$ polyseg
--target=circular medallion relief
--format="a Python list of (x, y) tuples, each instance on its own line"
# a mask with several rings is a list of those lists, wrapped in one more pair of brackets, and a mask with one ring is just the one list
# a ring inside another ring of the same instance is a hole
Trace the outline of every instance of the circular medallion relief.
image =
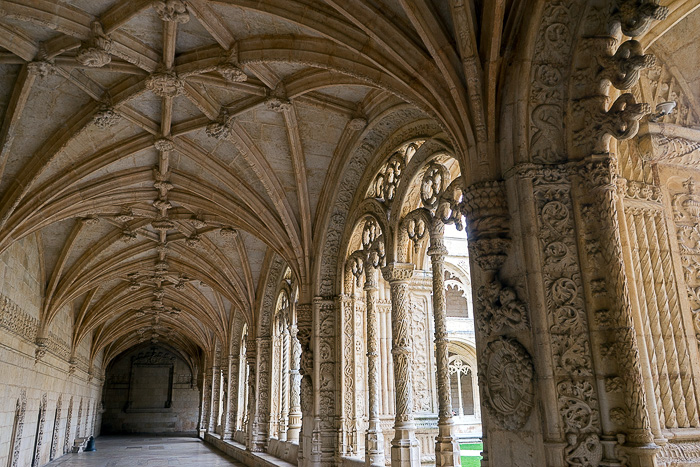
[(534, 403), (533, 379), (534, 375), (534, 369), (530, 355), (518, 341), (512, 338), (501, 337), (489, 343), (485, 351), (483, 361), (480, 366), (484, 384), (485, 403), (488, 411), (502, 427), (508, 430), (516, 430), (522, 428), (528, 419)]

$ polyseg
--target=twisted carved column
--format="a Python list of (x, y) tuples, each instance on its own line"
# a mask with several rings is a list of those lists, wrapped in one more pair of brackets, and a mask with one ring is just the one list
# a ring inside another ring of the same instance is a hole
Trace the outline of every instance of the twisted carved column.
[(396, 405), (395, 436), (391, 443), (391, 451), (392, 467), (420, 467), (420, 448), (415, 435), (415, 426), (413, 414), (413, 396), (412, 392), (413, 382), (411, 322), (409, 295), (409, 284), (414, 267), (413, 263), (392, 263), (382, 269), (383, 277), (390, 283), (392, 308), (392, 353), (394, 364), (394, 377), (396, 389)]
[(445, 258), (447, 251), (443, 239), (444, 228), (442, 222), (436, 222), (431, 232), (430, 247), (427, 253), (431, 257), (433, 288), (433, 309), (435, 325), (435, 346), (439, 413), (438, 424), (438, 435), (436, 439), (436, 466), (461, 466), (460, 447), (454, 436), (454, 425), (452, 417), (452, 406), (449, 375), (448, 370), (448, 350), (446, 306), (444, 277), (445, 273)]
[(290, 377), (291, 392), (290, 390), (290, 401), (289, 424), (287, 432), (287, 440), (291, 442), (298, 442), (301, 428), (301, 418), (302, 416), (300, 402), (300, 392), (301, 376), (299, 369), (301, 354), (301, 346), (297, 338), (298, 329), (296, 324), (290, 324), (289, 329), (291, 344)]
[(385, 466), (384, 442), (379, 417), (379, 393), (380, 389), (379, 366), (379, 331), (377, 311), (376, 307), (378, 296), (378, 291), (376, 275), (376, 268), (368, 264), (365, 267), (365, 274), (366, 278), (364, 288), (366, 295), (367, 360), (368, 364), (367, 374), (369, 397), (369, 413), (368, 426), (366, 434), (365, 461), (366, 466)]
[(290, 339), (288, 331), (285, 329), (281, 337), (281, 365), (280, 396), (279, 430), (279, 439), (283, 441), (287, 441), (288, 417), (289, 414), (288, 393), (290, 372), (289, 367), (289, 353)]

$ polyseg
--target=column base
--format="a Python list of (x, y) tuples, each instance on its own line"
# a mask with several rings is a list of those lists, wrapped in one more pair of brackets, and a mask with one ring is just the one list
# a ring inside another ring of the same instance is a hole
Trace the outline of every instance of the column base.
[(442, 439), (438, 436), (436, 439), (435, 451), (436, 467), (450, 467), (461, 466), (460, 449), (458, 442), (453, 438)]
[(373, 431), (368, 430), (365, 439), (365, 449), (366, 453), (365, 458), (365, 467), (384, 467), (385, 465), (384, 442), (383, 435), (380, 431), (372, 430)]
[(414, 433), (412, 432), (408, 433), (407, 436), (397, 437), (402, 434), (402, 430), (396, 429), (397, 438), (391, 441), (391, 467), (420, 467), (420, 447)]
[(657, 467), (656, 458), (656, 453), (660, 450), (660, 447), (653, 443), (641, 446), (623, 446), (622, 451), (628, 456), (627, 465), (630, 467)]

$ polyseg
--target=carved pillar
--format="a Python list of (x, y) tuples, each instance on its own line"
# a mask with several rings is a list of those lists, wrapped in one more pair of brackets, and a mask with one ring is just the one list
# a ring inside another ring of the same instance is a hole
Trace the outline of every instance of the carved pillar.
[[(607, 413), (603, 413), (603, 426), (605, 438), (623, 432), (628, 443), (625, 448), (633, 466), (655, 466), (654, 458), (657, 447), (653, 441), (647, 409), (641, 365), (634, 324), (627, 277), (625, 273), (617, 209), (616, 168), (614, 160), (610, 157), (592, 158), (572, 166), (572, 190), (579, 243), (583, 256), (583, 274), (587, 301), (596, 318), (591, 334), (599, 349), (596, 372), (605, 376), (605, 386), (601, 392), (601, 402), (605, 402)], [(611, 445), (615, 443), (615, 438), (611, 438)]]
[(251, 417), (253, 420), (253, 429), (251, 433), (252, 440), (249, 450), (257, 452), (265, 452), (269, 439), (270, 393), (271, 343), (271, 337), (259, 337), (256, 339), (257, 349), (257, 381), (255, 384), (255, 403)]
[(365, 447), (365, 466), (385, 466), (384, 439), (379, 418), (379, 398), (380, 386), (379, 363), (379, 328), (377, 310), (378, 291), (377, 276), (377, 268), (369, 264), (365, 264), (365, 282), (364, 289), (366, 293), (366, 308), (367, 312), (366, 321), (367, 355), (367, 375), (369, 398), (368, 414), (369, 413)]
[(391, 443), (391, 455), (392, 467), (416, 467), (420, 465), (420, 447), (415, 435), (415, 424), (413, 414), (413, 396), (412, 391), (413, 381), (411, 320), (410, 311), (409, 282), (412, 276), (414, 265), (410, 263), (392, 263), (382, 269), (383, 277), (389, 282), (391, 290), (392, 314), (392, 353), (394, 365), (394, 377), (396, 389), (396, 403), (395, 436)]
[(211, 378), (212, 378), (211, 387), (211, 409), (207, 432), (215, 433), (219, 415), (220, 403), (221, 378), (220, 357), (217, 351), (212, 369)]
[(246, 347), (246, 362), (248, 374), (247, 405), (246, 415), (247, 415), (246, 426), (245, 428), (247, 432), (246, 437), (246, 449), (253, 452), (256, 448), (255, 442), (257, 441), (255, 419), (257, 399), (256, 388), (257, 381), (256, 376), (256, 352), (257, 346), (255, 340), (249, 337)]
[(314, 327), (316, 334), (316, 342), (318, 346), (315, 352), (314, 368), (316, 385), (314, 383), (314, 430), (312, 436), (311, 454), (314, 465), (327, 466), (337, 465), (337, 415), (338, 385), (336, 373), (337, 353), (336, 317), (341, 313), (335, 301), (316, 296), (313, 301)]
[(221, 422), (217, 427), (217, 431), (224, 439), (224, 434), (229, 416), (230, 404), (229, 396), (230, 372), (230, 356), (222, 358), (221, 365), (221, 395), (222, 393), (220, 410), (221, 416), (220, 418)]
[(438, 435), (436, 439), (436, 466), (461, 466), (460, 447), (454, 435), (454, 425), (452, 417), (452, 410), (451, 391), (448, 366), (448, 349), (445, 286), (444, 280), (445, 272), (445, 257), (448, 253), (443, 241), (444, 225), (439, 221), (435, 221), (430, 233), (430, 246), (427, 252), (431, 258), (433, 289), (433, 308), (435, 327), (435, 347), (439, 414), (438, 423)]
[(300, 388), (300, 407), (302, 415), (300, 435), (299, 438), (299, 449), (298, 462), (299, 466), (308, 466), (311, 458), (311, 443), (313, 428), (313, 409), (314, 405), (313, 394), (313, 363), (314, 359), (311, 345), (312, 329), (312, 307), (310, 303), (304, 304), (297, 304), (297, 316), (298, 338), (300, 354), (300, 371), (301, 375)]
[(289, 409), (289, 377), (290, 379), (289, 364), (290, 338), (286, 325), (281, 337), (281, 363), (280, 374), (281, 378), (280, 383), (280, 403), (279, 426), (279, 439), (283, 441), (287, 441), (287, 436)]
[(287, 440), (291, 442), (299, 442), (299, 433), (301, 429), (301, 418), (302, 416), (300, 402), (300, 393), (301, 375), (299, 371), (301, 352), (301, 346), (297, 337), (298, 329), (296, 324), (290, 324), (289, 329), (291, 344), (290, 375), (290, 402), (289, 425), (287, 432)]
[[(530, 322), (527, 307), (519, 297), (515, 287), (507, 285), (509, 281), (517, 281), (519, 277), (507, 278), (503, 266), (511, 248), (510, 223), (505, 186), (503, 181), (489, 181), (472, 185), (464, 191), (463, 209), (466, 214), (470, 256), (472, 260), (472, 281), (477, 291), (475, 305), (476, 344), (479, 367), (478, 375), (481, 400), (486, 410), (482, 415), (482, 424), (484, 447), (482, 466), (514, 465), (514, 452), (519, 456), (527, 455), (539, 463), (541, 454), (531, 448), (528, 441), (522, 438), (523, 429), (530, 419), (534, 402), (534, 366), (530, 354), (525, 345), (530, 343)], [(548, 467), (556, 467), (562, 465), (560, 460), (547, 462)], [(504, 442), (513, 446), (509, 449), (499, 449)]]
[(208, 425), (210, 417), (212, 390), (212, 371), (208, 369), (203, 372), (202, 391), (202, 409), (200, 419), (200, 436), (204, 437), (204, 432), (208, 431)]
[(232, 439), (232, 435), (235, 428), (236, 422), (238, 415), (238, 399), (239, 377), (239, 359), (236, 355), (232, 354), (228, 356), (228, 378), (229, 384), (228, 388), (227, 407), (226, 417), (224, 418), (223, 439)]

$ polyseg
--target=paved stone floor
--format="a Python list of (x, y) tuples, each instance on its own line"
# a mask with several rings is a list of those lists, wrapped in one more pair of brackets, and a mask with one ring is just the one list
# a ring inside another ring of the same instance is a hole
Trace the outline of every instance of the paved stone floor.
[(97, 451), (73, 454), (67, 454), (46, 465), (51, 467), (58, 466), (83, 467), (126, 467), (147, 466), (151, 467), (170, 466), (205, 466), (209, 467), (222, 466), (244, 466), (242, 464), (208, 446), (199, 439), (190, 437), (108, 436), (103, 436), (96, 439)]

